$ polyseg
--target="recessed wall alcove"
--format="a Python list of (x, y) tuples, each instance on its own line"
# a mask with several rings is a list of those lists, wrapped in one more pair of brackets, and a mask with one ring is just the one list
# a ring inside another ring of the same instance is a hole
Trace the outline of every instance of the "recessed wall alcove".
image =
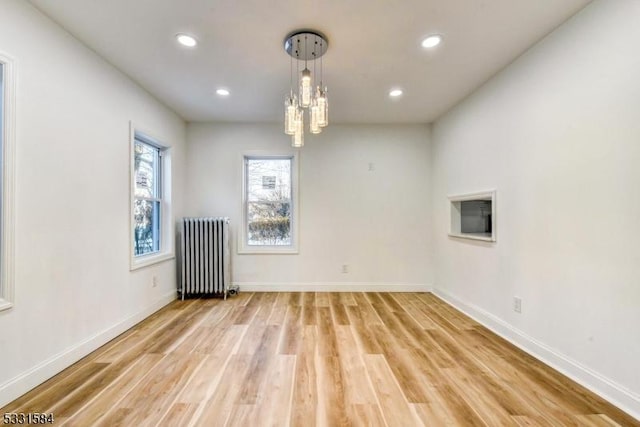
[(495, 205), (496, 193), (495, 189), (487, 191), (455, 195), (449, 196), (450, 206), (450, 226), (449, 235), (453, 237), (496, 242), (496, 203)]

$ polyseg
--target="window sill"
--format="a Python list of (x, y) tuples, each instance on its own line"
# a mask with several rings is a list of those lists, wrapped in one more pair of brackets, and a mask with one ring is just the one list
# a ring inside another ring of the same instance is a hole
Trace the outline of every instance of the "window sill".
[(0, 311), (7, 310), (13, 307), (13, 303), (4, 299), (0, 298)]
[(174, 259), (175, 257), (174, 253), (161, 253), (157, 254), (136, 257), (131, 259), (130, 271), (131, 271), (146, 267), (169, 260)]
[(496, 240), (495, 236), (492, 236), (487, 233), (487, 234), (482, 233), (475, 234), (467, 233), (463, 233), (459, 234), (449, 233), (448, 235), (451, 237), (468, 239), (473, 240), (486, 241), (491, 242), (495, 242)]

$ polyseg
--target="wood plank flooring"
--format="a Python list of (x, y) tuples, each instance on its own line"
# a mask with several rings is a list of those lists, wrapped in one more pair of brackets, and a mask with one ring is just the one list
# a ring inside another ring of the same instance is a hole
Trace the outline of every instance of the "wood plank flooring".
[(0, 412), (54, 412), (57, 425), (74, 426), (404, 426), (640, 426), (636, 420), (500, 338), (429, 293), (242, 293), (226, 301), (211, 299), (174, 302), (50, 380), (3, 408)]

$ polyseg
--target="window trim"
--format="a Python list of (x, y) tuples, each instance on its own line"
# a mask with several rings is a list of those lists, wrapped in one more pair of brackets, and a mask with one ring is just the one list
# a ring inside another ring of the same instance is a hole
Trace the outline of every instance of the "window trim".
[[(277, 153), (260, 151), (249, 151), (241, 153), (240, 170), (242, 186), (241, 193), (241, 221), (238, 234), (238, 241), (237, 254), (299, 254), (299, 200), (298, 191), (299, 169), (299, 157), (297, 151), (286, 151)], [(247, 245), (247, 179), (246, 160), (255, 158), (272, 159), (291, 159), (291, 222), (292, 244), (287, 246), (276, 245), (254, 246)]]
[[(130, 207), (129, 211), (130, 221), (129, 239), (130, 261), (130, 270), (134, 270), (175, 258), (174, 246), (173, 219), (171, 197), (171, 147), (160, 143), (158, 139), (152, 136), (140, 127), (131, 122), (130, 127)], [(160, 250), (149, 254), (136, 255), (134, 243), (135, 223), (134, 211), (135, 203), (135, 150), (136, 138), (161, 150), (160, 163), (160, 189), (162, 193), (160, 215)]]
[(2, 130), (3, 134), (0, 141), (2, 168), (1, 186), (2, 208), (0, 214), (1, 227), (0, 232), (0, 311), (9, 309), (14, 306), (15, 288), (15, 152), (16, 130), (16, 64), (15, 59), (0, 51), (0, 62), (3, 66), (3, 84), (2, 99), (3, 105), (2, 112), (3, 116)]

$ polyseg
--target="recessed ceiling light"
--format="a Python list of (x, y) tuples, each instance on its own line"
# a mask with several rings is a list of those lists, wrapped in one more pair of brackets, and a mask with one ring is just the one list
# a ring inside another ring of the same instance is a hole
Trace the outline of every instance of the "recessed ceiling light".
[(221, 88), (216, 90), (216, 93), (221, 96), (228, 96), (230, 93), (230, 91), (226, 89)]
[(442, 36), (438, 35), (431, 35), (427, 37), (422, 41), (422, 47), (427, 48), (431, 48), (436, 46), (440, 44), (442, 40)]
[(400, 89), (394, 89), (390, 91), (389, 94), (390, 97), (398, 97), (402, 95), (403, 93), (404, 92)]
[(185, 34), (177, 34), (176, 37), (177, 41), (182, 45), (186, 47), (195, 47), (197, 44), (197, 40), (193, 37), (189, 35)]

